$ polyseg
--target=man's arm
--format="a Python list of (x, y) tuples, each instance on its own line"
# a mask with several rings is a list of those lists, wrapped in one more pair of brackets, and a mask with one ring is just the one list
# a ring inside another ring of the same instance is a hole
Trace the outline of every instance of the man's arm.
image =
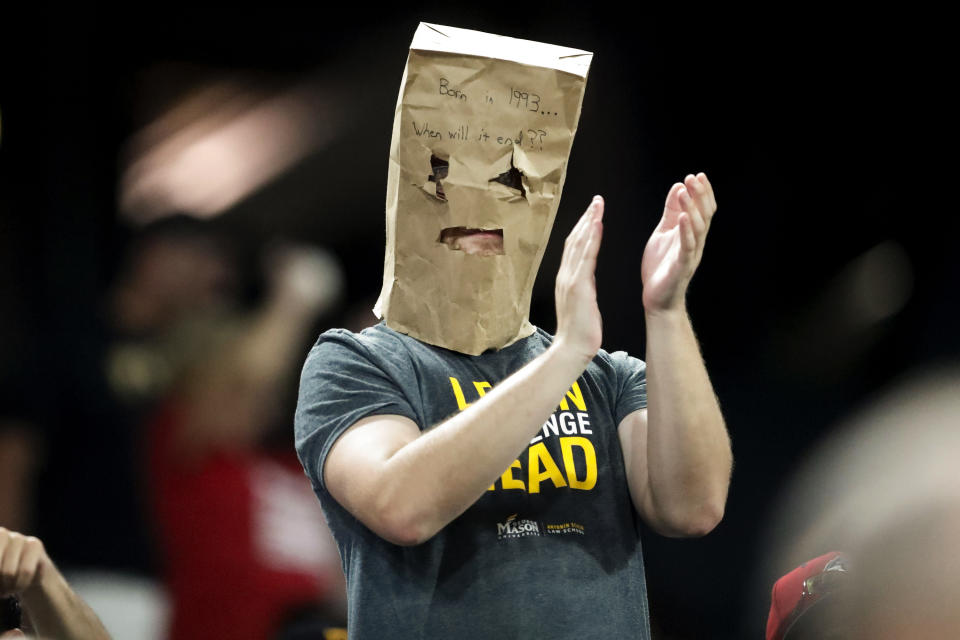
[(109, 640), (110, 636), (95, 613), (70, 587), (48, 556), (41, 541), (34, 537), (22, 535), (0, 527), (0, 594), (14, 594), (18, 596), (23, 610), (34, 631), (39, 637), (69, 640)]
[(619, 426), (632, 500), (645, 521), (660, 533), (673, 536), (692, 536), (708, 534), (722, 518), (732, 467), (732, 454), (725, 424), (702, 359), (685, 304), (686, 289), (701, 258), (706, 237), (716, 205), (713, 189), (703, 173), (675, 184), (668, 195), (662, 219), (647, 244), (641, 267), (647, 336), (647, 383), (648, 409), (629, 414)]
[(596, 302), (594, 273), (602, 232), (603, 200), (596, 197), (567, 239), (555, 289), (558, 327), (554, 343), (547, 351), (491, 390), (474, 405), (423, 433), (411, 420), (398, 416), (374, 416), (358, 421), (339, 437), (329, 453), (323, 470), (326, 488), (339, 503), (378, 535), (396, 544), (409, 545), (424, 542), (471, 506), (517, 457), (553, 411), (564, 394), (597, 353), (601, 342), (601, 324)]

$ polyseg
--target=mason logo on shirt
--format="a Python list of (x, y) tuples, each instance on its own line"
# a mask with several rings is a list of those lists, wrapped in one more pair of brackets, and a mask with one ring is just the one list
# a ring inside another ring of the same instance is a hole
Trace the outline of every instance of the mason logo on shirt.
[(516, 513), (506, 517), (506, 521), (502, 523), (497, 523), (497, 533), (498, 539), (511, 538), (515, 538), (541, 535), (540, 524), (535, 521), (527, 519), (518, 519)]
[(517, 518), (519, 514), (515, 513), (507, 517), (505, 521), (496, 523), (497, 535), (499, 540), (533, 536), (556, 535), (564, 535), (571, 534), (583, 536), (586, 530), (585, 525), (575, 522), (567, 522), (548, 524), (524, 518)]
[[(538, 434), (532, 439), (525, 455), (514, 461), (488, 490), (518, 490), (530, 493), (540, 493), (542, 485), (550, 483), (556, 488), (567, 487), (578, 490), (592, 490), (597, 483), (597, 466), (596, 451), (589, 437), (593, 435), (586, 403), (578, 383), (574, 382), (555, 412), (544, 424)], [(470, 406), (473, 402), (467, 402), (463, 387), (457, 377), (448, 378), (460, 411)], [(560, 460), (554, 458), (544, 441), (550, 438), (559, 438)], [(472, 381), (479, 399), (493, 386), (487, 381)]]

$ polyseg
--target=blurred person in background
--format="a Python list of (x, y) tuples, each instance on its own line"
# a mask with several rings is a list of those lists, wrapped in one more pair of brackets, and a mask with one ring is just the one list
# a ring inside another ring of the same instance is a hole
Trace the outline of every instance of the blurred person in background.
[(58, 353), (47, 369), (57, 372), (44, 380), (47, 389), (43, 446), (45, 453), (39, 475), (38, 532), (78, 592), (96, 609), (114, 636), (133, 639), (161, 637), (166, 603), (156, 578), (155, 541), (149, 527), (144, 465), (144, 423), (156, 404), (193, 356), (192, 326), (228, 312), (235, 303), (238, 278), (230, 247), (211, 225), (180, 214), (136, 231), (127, 245), (113, 281), (98, 309), (77, 311), (95, 316), (93, 323), (78, 321), (76, 330), (69, 337), (69, 349)]
[(34, 637), (53, 638), (60, 640), (109, 640), (109, 635), (94, 611), (75, 593), (49, 557), (40, 539), (0, 527), (0, 613), (2, 617), (0, 639), (24, 637), (24, 629)]
[(267, 263), (268, 284), (265, 303), (252, 315), (228, 314), (208, 326), (195, 325), (193, 361), (173, 383), (151, 421), (149, 462), (157, 528), (164, 564), (164, 577), (172, 602), (170, 638), (221, 638), (260, 640), (271, 638), (318, 637), (345, 623), (345, 592), (338, 554), (309, 484), (295, 456), (288, 424), (294, 398), (297, 355), (314, 332), (317, 318), (335, 303), (343, 283), (338, 264), (323, 251), (288, 248), (272, 252)]
[(822, 444), (795, 479), (776, 523), (780, 538), (773, 543), (772, 567), (792, 566), (798, 557), (810, 557), (829, 548), (843, 549), (848, 574), (829, 595), (829, 606), (813, 605), (808, 623), (819, 635), (784, 635), (785, 640), (811, 637), (850, 640), (901, 640), (960, 637), (960, 537), (960, 475), (957, 471), (960, 449), (960, 369), (929, 373), (898, 385)]

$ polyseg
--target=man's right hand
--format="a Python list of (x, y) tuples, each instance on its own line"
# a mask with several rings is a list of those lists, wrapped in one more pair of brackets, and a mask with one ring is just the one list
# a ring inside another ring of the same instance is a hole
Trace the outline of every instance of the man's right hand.
[(603, 231), (602, 222), (604, 203), (602, 197), (596, 196), (567, 238), (561, 263), (557, 276), (555, 290), (557, 321), (556, 343), (583, 358), (585, 366), (595, 356), (601, 345), (602, 337), (602, 321), (597, 302), (595, 277), (596, 263)]

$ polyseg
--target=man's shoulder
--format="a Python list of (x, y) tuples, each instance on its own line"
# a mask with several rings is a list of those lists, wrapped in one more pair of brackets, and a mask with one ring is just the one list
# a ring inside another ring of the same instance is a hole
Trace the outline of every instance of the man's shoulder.
[(430, 351), (431, 347), (411, 337), (396, 331), (381, 323), (356, 332), (345, 329), (330, 329), (321, 334), (307, 356), (306, 368), (337, 366), (343, 364), (362, 362), (370, 363), (382, 368), (391, 368), (399, 366), (407, 366), (412, 362), (424, 357), (424, 352)]
[(588, 368), (592, 368), (606, 373), (613, 372), (633, 371), (638, 369), (645, 370), (645, 364), (644, 362), (622, 350), (610, 351), (601, 348), (591, 362)]
[(615, 397), (619, 395), (625, 385), (631, 385), (644, 382), (646, 377), (646, 366), (644, 362), (630, 355), (625, 351), (608, 351), (601, 349), (591, 361), (583, 375), (587, 378), (593, 380), (602, 387), (607, 389)]
[(645, 369), (645, 362), (629, 354), (628, 352), (621, 350), (609, 352), (605, 350), (601, 349), (594, 359), (594, 363), (599, 362), (608, 367), (612, 367), (618, 369)]
[(315, 344), (314, 348), (327, 344), (341, 345), (349, 347), (371, 349), (395, 347), (403, 338), (409, 338), (389, 328), (383, 322), (366, 328), (359, 332), (355, 332), (347, 329), (339, 328), (330, 329), (322, 333)]
[[(626, 351), (622, 350), (610, 351), (600, 348), (594, 358), (592, 362), (606, 367), (613, 366), (622, 366), (625, 364), (633, 364), (638, 363), (643, 365), (643, 361), (631, 355)], [(549, 347), (555, 339), (553, 335), (541, 328), (537, 327), (530, 339), (535, 339), (545, 347)]]

